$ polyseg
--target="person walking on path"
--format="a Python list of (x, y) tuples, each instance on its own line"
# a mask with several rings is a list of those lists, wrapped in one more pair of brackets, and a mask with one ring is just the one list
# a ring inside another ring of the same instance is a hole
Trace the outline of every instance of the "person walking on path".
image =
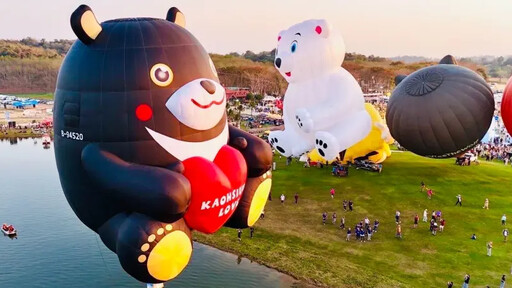
[(492, 252), (492, 248), (493, 244), (491, 240), (490, 242), (487, 243), (487, 256), (491, 256)]
[(463, 288), (469, 288), (470, 276), (471, 275), (467, 274), (464, 277)]
[(332, 215), (332, 224), (336, 224), (337, 219), (337, 215), (335, 211)]
[(330, 193), (332, 199), (334, 199), (335, 191), (335, 189), (333, 188), (331, 188)]
[(509, 233), (508, 229), (505, 228), (502, 233), (503, 233), (504, 238), (504, 242), (507, 242), (508, 237)]
[(298, 203), (299, 196), (298, 193), (295, 193), (294, 197), (295, 199), (295, 204), (299, 204)]
[(328, 215), (327, 212), (325, 212), (322, 214), (323, 224), (324, 226), (326, 224), (326, 220)]
[(351, 234), (351, 230), (350, 226), (347, 230), (346, 241), (350, 241)]
[(501, 223), (502, 225), (506, 225), (506, 216), (504, 213), (501, 219)]
[(237, 234), (238, 232), (238, 241), (241, 241), (242, 229), (238, 229)]
[(489, 207), (489, 202), (488, 198), (486, 198), (484, 204), (483, 209), (487, 209), (488, 211)]
[(505, 288), (505, 284), (506, 278), (505, 280), (505, 276), (503, 273), (500, 283), (500, 288)]
[(417, 228), (418, 223), (419, 219), (419, 217), (417, 213), (414, 218), (414, 223), (413, 227), (416, 228)]
[(283, 193), (280, 197), (281, 204), (284, 204), (285, 198), (286, 198), (284, 194)]
[(457, 205), (462, 206), (462, 198), (460, 194), (459, 193), (456, 197), (457, 199), (457, 203), (456, 201), (455, 206)]
[(422, 221), (425, 222), (429, 221), (428, 220), (428, 211), (426, 208), (423, 213), (423, 217)]

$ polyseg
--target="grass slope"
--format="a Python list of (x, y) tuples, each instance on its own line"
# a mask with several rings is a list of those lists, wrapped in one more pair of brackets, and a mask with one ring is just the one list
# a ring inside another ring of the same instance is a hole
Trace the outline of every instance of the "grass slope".
[[(237, 241), (236, 230), (224, 228), (212, 236), (195, 233), (198, 240), (225, 250), (240, 254), (309, 282), (332, 287), (445, 287), (447, 281), (454, 281), (456, 287), (460, 285), (466, 272), (471, 274), (471, 287), (498, 286), (500, 277), (511, 270), (512, 243), (503, 243), (501, 219), (503, 212), (512, 217), (510, 188), (512, 168), (499, 163), (483, 163), (478, 166), (463, 167), (454, 165), (454, 159), (438, 160), (423, 158), (406, 152), (394, 154), (386, 161), (382, 175), (352, 169), (348, 178), (336, 178), (330, 175), (330, 169), (304, 168), (298, 162), (285, 167), (285, 159), (276, 157), (277, 169), (273, 176), (272, 201), (267, 204), (265, 218), (256, 224), (255, 237), (250, 240), (248, 230), (244, 231), (241, 243)], [(376, 218), (380, 220), (379, 232), (374, 235), (371, 242), (345, 242), (345, 231), (340, 231), (337, 225), (322, 225), (321, 213), (326, 210), (331, 218), (332, 212), (338, 212), (338, 225), (342, 215), (346, 216), (346, 224), (352, 228), (367, 215), (372, 222)], [(427, 223), (421, 222), (422, 212), (426, 207), (431, 214), (432, 209), (441, 210), (446, 221), (445, 232), (438, 232), (438, 236), (430, 235)], [(403, 240), (394, 238), (395, 229), (394, 214), (398, 208), (402, 213)], [(418, 192), (422, 180), (436, 192), (432, 199), (428, 201), (426, 194)], [(353, 199), (355, 212), (343, 212), (341, 204), (342, 199)], [(493, 257), (486, 257), (486, 241), (494, 241)], [(417, 212), (421, 218), (418, 229), (412, 229), (413, 217)], [(463, 195), (463, 207), (454, 206), (458, 192)], [(486, 197), (490, 199), (490, 210), (481, 209)], [(293, 197), (296, 191), (300, 194), (299, 205), (293, 204)], [(278, 198), (282, 192), (287, 198), (285, 205), (281, 205)], [(337, 192), (334, 200), (330, 199), (329, 191), (332, 186)], [(477, 241), (470, 240), (471, 233), (477, 233)]]

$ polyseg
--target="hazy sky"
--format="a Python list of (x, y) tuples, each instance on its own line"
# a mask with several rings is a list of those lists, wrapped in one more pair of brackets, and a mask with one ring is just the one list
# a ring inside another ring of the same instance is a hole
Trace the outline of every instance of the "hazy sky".
[(449, 53), (457, 56), (512, 55), (512, 0), (308, 0), (177, 0), (173, 1), (151, 0), (138, 1), (132, 0), (60, 0), (0, 0), (0, 38), (19, 39), (26, 37), (53, 39), (57, 38), (76, 39), (69, 25), (70, 14), (82, 3), (90, 5), (100, 22), (115, 18), (150, 16), (163, 19), (171, 6), (177, 6), (186, 16), (188, 29), (198, 38), (209, 52), (221, 53), (270, 50), (275, 47), (277, 33), (295, 23), (312, 18), (324, 18), (343, 33), (348, 51), (382, 56), (415, 55), (441, 57)]

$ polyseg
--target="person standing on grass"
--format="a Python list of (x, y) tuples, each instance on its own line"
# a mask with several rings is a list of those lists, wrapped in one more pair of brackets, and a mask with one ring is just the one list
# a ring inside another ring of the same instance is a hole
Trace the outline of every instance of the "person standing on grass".
[(463, 288), (469, 288), (470, 276), (471, 275), (467, 274), (464, 277)]
[(370, 221), (368, 217), (365, 217), (364, 222), (365, 226), (365, 230), (366, 228), (367, 230), (370, 225)]
[(423, 217), (422, 221), (425, 222), (429, 221), (428, 220), (428, 214), (427, 216), (428, 212), (428, 211), (426, 208), (423, 212)]
[(353, 204), (352, 200), (349, 200), (348, 205), (349, 205), (349, 209), (352, 213), (353, 209)]
[(397, 210), (395, 214), (395, 221), (397, 225), (400, 221), (400, 211)]
[(253, 238), (254, 231), (254, 227), (250, 227), (250, 238)]
[(342, 202), (344, 211), (347, 211), (347, 201), (346, 200), (342, 200), (344, 201)]
[(281, 204), (284, 204), (285, 199), (285, 195), (283, 193), (280, 197)]
[(447, 288), (453, 288), (453, 282), (449, 281), (448, 283), (447, 281)]
[(504, 213), (501, 219), (501, 223), (502, 225), (506, 225), (506, 216)]
[(490, 242), (487, 243), (487, 256), (491, 256), (492, 252), (492, 248), (493, 244), (491, 240)]
[(438, 226), (437, 222), (434, 222), (433, 226), (432, 235), (436, 236), (438, 228)]
[(413, 228), (417, 228), (418, 223), (419, 219), (419, 217), (417, 213), (414, 218), (414, 223)]
[(367, 240), (370, 241), (371, 241), (372, 233), (373, 232), (371, 227), (367, 227)]
[(436, 214), (434, 210), (433, 210), (431, 216), (431, 220), (432, 218), (435, 222), (436, 220)]
[(334, 199), (335, 191), (335, 189), (333, 188), (331, 188), (330, 193), (332, 199)]
[(401, 240), (402, 236), (402, 232), (401, 225), (399, 224), (397, 224), (396, 229), (396, 238), (400, 238)]
[(332, 215), (332, 224), (336, 224), (337, 219), (337, 215), (335, 211)]
[(502, 233), (503, 233), (504, 238), (504, 242), (507, 242), (508, 237), (509, 233), (508, 229), (504, 229)]
[(242, 229), (238, 229), (237, 234), (238, 232), (238, 241), (241, 241)]
[(298, 193), (295, 193), (294, 197), (295, 199), (295, 204), (299, 204), (298, 203), (299, 196)]
[(505, 284), (506, 278), (505, 280), (505, 276), (503, 273), (500, 283), (500, 288), (505, 288)]
[(374, 222), (373, 232), (377, 233), (376, 232), (378, 231), (379, 221), (376, 219)]
[(433, 193), (432, 189), (428, 188), (430, 189), (427, 189), (427, 193), (428, 199), (431, 199), (433, 194)]
[(420, 186), (421, 184), (421, 188), (420, 192), (423, 192), (425, 190), (426, 186), (424, 182), (425, 181), (421, 181)]
[(325, 212), (322, 214), (323, 224), (324, 226), (326, 224), (326, 220), (328, 215), (327, 212)]
[(460, 194), (459, 193), (456, 197), (457, 199), (457, 203), (456, 201), (455, 206), (458, 205), (462, 206), (462, 198)]
[(443, 217), (440, 221), (440, 224), (439, 231), (442, 232), (444, 231), (445, 224), (445, 220)]
[(487, 209), (488, 211), (489, 207), (489, 202), (488, 198), (486, 198), (484, 204), (483, 209)]
[(346, 241), (350, 241), (351, 233), (351, 229), (349, 226), (347, 230)]
[(340, 229), (344, 229), (343, 230), (345, 229), (345, 218), (346, 217), (342, 216), (340, 225)]

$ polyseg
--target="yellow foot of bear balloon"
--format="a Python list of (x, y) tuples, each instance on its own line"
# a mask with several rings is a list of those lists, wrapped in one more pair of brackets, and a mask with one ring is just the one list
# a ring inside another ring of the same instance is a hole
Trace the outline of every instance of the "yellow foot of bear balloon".
[(270, 170), (258, 177), (248, 178), (246, 184), (242, 197), (236, 211), (224, 226), (234, 228), (246, 228), (252, 226), (256, 223), (264, 209), (265, 205), (267, 202), (271, 187), (272, 179), (271, 171)]
[(168, 281), (179, 275), (187, 265), (190, 259), (192, 252), (192, 245), (190, 231), (183, 220), (181, 219), (173, 223), (165, 223), (154, 220), (146, 216), (139, 214), (132, 214), (125, 222), (119, 232), (117, 247), (117, 252), (121, 265), (129, 274), (140, 281), (147, 283), (158, 283)]

